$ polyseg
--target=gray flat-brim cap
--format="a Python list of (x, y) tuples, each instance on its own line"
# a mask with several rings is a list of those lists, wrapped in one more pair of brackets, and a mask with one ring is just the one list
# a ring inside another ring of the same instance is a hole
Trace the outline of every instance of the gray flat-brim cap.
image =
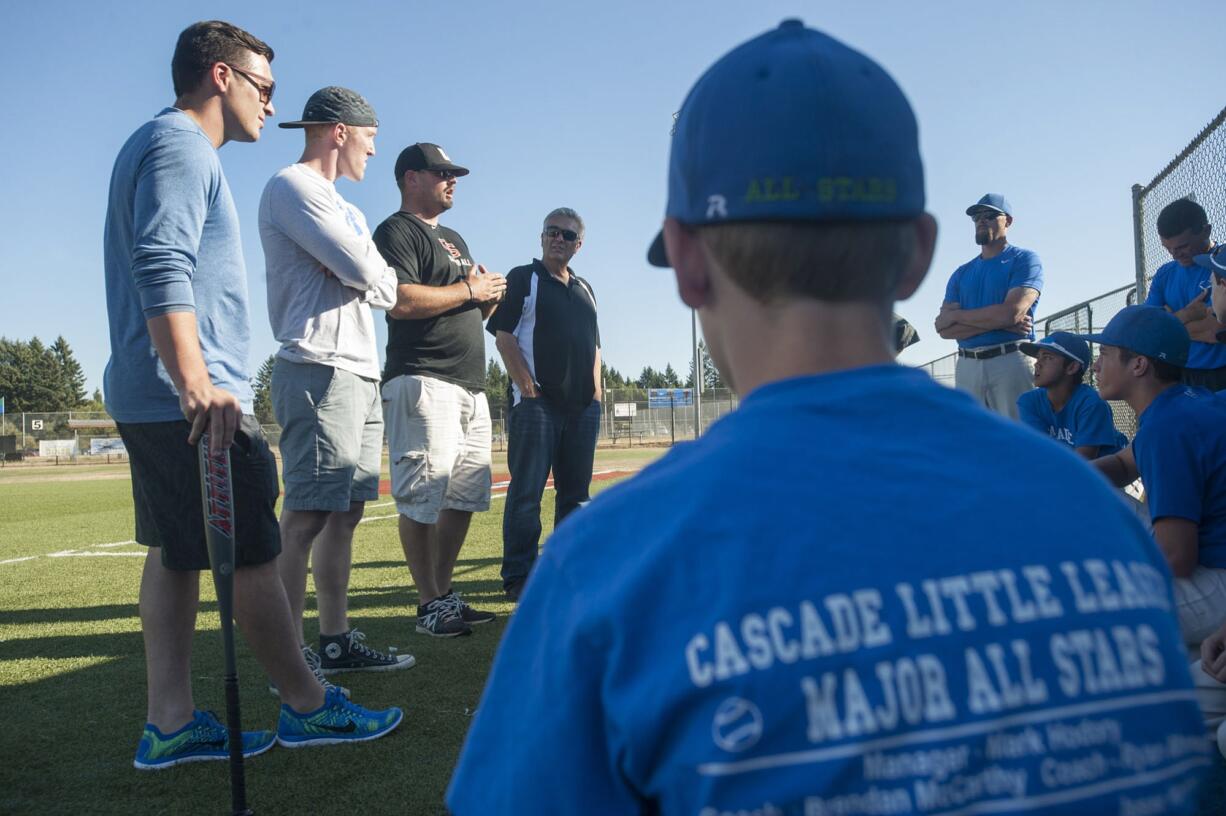
[(364, 97), (352, 90), (337, 86), (328, 86), (317, 91), (311, 95), (306, 104), (300, 120), (279, 123), (279, 128), (300, 128), (312, 125), (341, 123), (352, 126), (367, 127), (377, 127), (378, 123), (374, 110)]

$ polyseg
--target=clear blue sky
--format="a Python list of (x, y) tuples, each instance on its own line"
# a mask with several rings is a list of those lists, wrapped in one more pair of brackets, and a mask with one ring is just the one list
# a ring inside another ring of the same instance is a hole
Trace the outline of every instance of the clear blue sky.
[[(473, 173), (459, 183), (455, 206), (443, 219), (464, 235), (478, 261), (501, 272), (539, 255), (540, 218), (554, 206), (572, 206), (586, 218), (589, 232), (573, 267), (592, 282), (599, 298), (605, 360), (631, 377), (645, 365), (688, 371), (690, 322), (667, 272), (647, 266), (644, 253), (663, 216), (670, 117), (699, 73), (728, 48), (794, 15), (864, 51), (887, 67), (907, 92), (918, 115), (931, 209), (942, 226), (934, 268), (918, 295), (898, 308), (925, 336), (903, 359), (919, 363), (951, 350), (930, 329), (950, 271), (976, 253), (964, 208), (987, 190), (1005, 192), (1016, 209), (1013, 242), (1041, 253), (1047, 281), (1038, 312), (1045, 314), (1126, 283), (1134, 276), (1129, 186), (1148, 181), (1226, 102), (1215, 94), (1226, 71), (1216, 3), (1024, 2), (640, 2), (596, 3), (486, 2), (74, 2), (9, 4), (1, 88), (9, 116), (0, 138), (7, 168), (0, 206), (0, 273), (4, 281), (0, 335), (15, 338), (66, 336), (85, 369), (90, 389), (100, 386), (108, 349), (101, 253), (106, 190), (114, 154), (134, 128), (173, 101), (168, 66), (177, 32), (196, 19), (222, 18), (248, 29), (274, 46), (277, 120), (296, 119), (311, 91), (333, 83), (356, 88), (372, 102), (382, 123), (364, 183), (339, 182), (342, 194), (364, 210), (372, 227), (399, 205), (391, 170), (399, 149), (417, 140), (438, 142)], [(257, 144), (228, 144), (220, 152), (242, 219), (252, 305), (253, 367), (275, 349), (265, 310), (262, 254), (256, 227), (257, 200), (268, 177), (300, 155), (302, 133), (269, 127)]]

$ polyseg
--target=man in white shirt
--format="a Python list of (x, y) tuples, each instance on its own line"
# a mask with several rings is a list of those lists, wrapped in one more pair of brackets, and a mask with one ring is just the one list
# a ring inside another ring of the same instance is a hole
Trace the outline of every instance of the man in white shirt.
[[(280, 524), (283, 546), (278, 566), (298, 627), (305, 660), (324, 675), (342, 671), (402, 669), (414, 665), (412, 656), (381, 652), (364, 645), (364, 634), (348, 625), (347, 598), (353, 534), (367, 502), (378, 497), (383, 425), (379, 384), (380, 372), (371, 307), (387, 310), (396, 303), (396, 277), (373, 244), (363, 214), (341, 198), (333, 183), (338, 176), (361, 182), (373, 150), (378, 121), (368, 101), (352, 90), (334, 86), (321, 89), (309, 98), (301, 120), (279, 126), (305, 129), (306, 145), (300, 161), (279, 171), (266, 186), (260, 203), (259, 228), (265, 255), (269, 316), (279, 347), (272, 380), (272, 401), (279, 425), (285, 493)], [(301, 627), (305, 598), (306, 574), (313, 546), (320, 633), (318, 654), (307, 644)]]

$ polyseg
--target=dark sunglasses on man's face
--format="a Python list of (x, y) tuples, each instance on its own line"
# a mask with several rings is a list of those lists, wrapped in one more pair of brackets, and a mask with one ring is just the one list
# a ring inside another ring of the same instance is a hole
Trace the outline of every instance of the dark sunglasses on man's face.
[(431, 170), (427, 171), (441, 180), (445, 181), (449, 181), (458, 177), (454, 171), (443, 169), (445, 170)]
[(989, 222), (997, 220), (1003, 213), (992, 211), (980, 211), (971, 216), (973, 222), (977, 223), (982, 221)]
[(553, 239), (560, 236), (563, 240), (569, 243), (578, 240), (578, 233), (572, 230), (559, 228), (554, 226), (549, 226), (544, 229), (543, 233), (548, 239)]
[(234, 72), (240, 75), (256, 89), (261, 103), (266, 105), (271, 102), (276, 86), (275, 81), (267, 85), (261, 84), (254, 75), (226, 63), (223, 63)]

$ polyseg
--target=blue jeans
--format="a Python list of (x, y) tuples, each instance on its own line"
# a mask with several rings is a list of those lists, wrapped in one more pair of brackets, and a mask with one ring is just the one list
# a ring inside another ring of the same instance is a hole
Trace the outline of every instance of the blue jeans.
[(516, 587), (526, 580), (536, 559), (542, 527), (540, 517), (542, 495), (551, 469), (554, 475), (555, 499), (555, 526), (589, 498), (595, 445), (600, 423), (600, 403), (594, 400), (584, 409), (558, 409), (542, 398), (523, 399), (511, 409), (509, 417), (508, 465), (511, 477), (503, 521), (504, 558), (501, 573), (504, 589)]

